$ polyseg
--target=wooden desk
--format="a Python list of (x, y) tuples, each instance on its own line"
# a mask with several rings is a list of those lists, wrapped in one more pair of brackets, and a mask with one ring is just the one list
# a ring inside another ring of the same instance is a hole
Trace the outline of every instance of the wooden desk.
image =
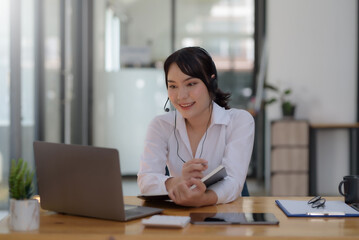
[[(170, 203), (164, 204), (152, 204), (152, 206), (165, 208), (164, 214), (173, 215), (189, 215), (189, 212), (273, 212), (281, 223), (277, 226), (270, 226), (260, 225), (256, 226), (242, 225), (188, 225), (183, 229), (168, 229), (146, 228), (141, 224), (141, 220), (135, 220), (128, 222), (119, 222), (80, 217), (59, 214), (45, 211), (41, 212), (40, 227), (39, 231), (23, 233), (10, 232), (7, 225), (7, 218), (0, 222), (0, 239), (57, 239), (61, 240), (66, 239), (102, 239), (106, 240), (125, 239), (151, 239), (155, 240), (188, 239), (202, 240), (213, 239), (238, 239), (241, 237), (255, 239), (326, 239), (359, 238), (359, 218), (354, 217), (350, 218), (289, 218), (276, 206), (275, 201), (276, 197), (243, 197), (229, 204), (198, 208), (188, 208), (176, 206)], [(131, 204), (141, 205), (145, 203), (135, 197), (126, 197), (124, 202)], [(308, 197), (281, 197), (278, 199), (296, 199), (307, 200)], [(345, 200), (340, 197), (328, 197), (327, 200)]]

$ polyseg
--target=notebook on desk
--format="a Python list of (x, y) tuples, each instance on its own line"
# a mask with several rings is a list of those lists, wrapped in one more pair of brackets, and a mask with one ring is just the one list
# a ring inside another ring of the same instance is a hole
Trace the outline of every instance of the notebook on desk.
[(125, 221), (150, 215), (162, 212), (162, 209), (130, 205), (125, 205), (123, 197), (119, 155), (116, 149), (53, 143), (35, 141), (34, 144), (34, 150), (38, 188), (41, 207), (46, 210), (55, 211), (61, 213), (112, 220)]

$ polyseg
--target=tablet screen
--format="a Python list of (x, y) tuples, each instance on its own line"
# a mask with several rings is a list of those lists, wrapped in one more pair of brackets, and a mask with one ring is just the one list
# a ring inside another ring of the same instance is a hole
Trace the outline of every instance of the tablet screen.
[(192, 224), (267, 224), (274, 225), (279, 223), (278, 219), (276, 218), (274, 214), (270, 213), (191, 213), (190, 215)]

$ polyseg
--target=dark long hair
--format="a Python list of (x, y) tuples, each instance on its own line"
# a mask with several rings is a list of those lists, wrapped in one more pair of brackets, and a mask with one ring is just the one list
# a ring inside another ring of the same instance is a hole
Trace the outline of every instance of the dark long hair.
[(169, 56), (166, 60), (164, 64), (165, 78), (166, 82), (166, 86), (168, 89), (168, 72), (170, 67), (172, 63), (176, 63), (182, 72), (187, 75), (192, 77), (201, 79), (207, 87), (209, 94), (213, 101), (217, 103), (220, 106), (229, 109), (228, 103), (230, 97), (230, 93), (225, 93), (218, 88), (218, 77), (216, 67), (211, 57), (206, 50), (200, 47), (187, 47), (176, 51)]

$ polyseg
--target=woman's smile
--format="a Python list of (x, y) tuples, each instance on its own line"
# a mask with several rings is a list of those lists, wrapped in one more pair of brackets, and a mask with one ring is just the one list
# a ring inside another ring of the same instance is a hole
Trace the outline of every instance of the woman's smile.
[(196, 103), (194, 102), (190, 103), (183, 103), (177, 104), (184, 110), (188, 110)]

